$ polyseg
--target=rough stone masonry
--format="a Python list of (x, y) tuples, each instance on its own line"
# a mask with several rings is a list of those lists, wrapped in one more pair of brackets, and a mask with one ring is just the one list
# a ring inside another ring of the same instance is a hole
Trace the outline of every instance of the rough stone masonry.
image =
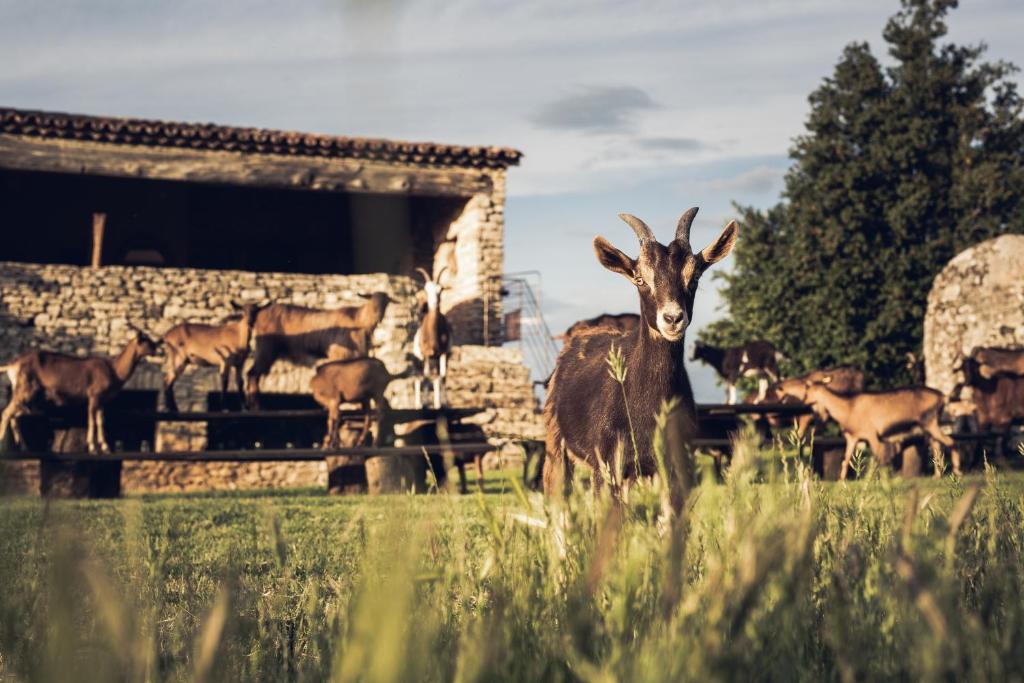
[[(374, 336), (375, 353), (395, 375), (405, 371), (417, 322), (417, 284), (407, 277), (382, 274), (354, 275), (307, 275), (218, 270), (110, 266), (94, 269), (74, 266), (0, 263), (0, 353), (5, 360), (33, 347), (80, 355), (117, 353), (131, 335), (130, 321), (159, 336), (178, 322), (218, 323), (233, 313), (231, 301), (272, 301), (327, 308), (360, 303), (360, 295), (384, 290), (393, 300)], [(448, 385), (450, 402), (455, 406), (483, 406), (489, 409), (477, 419), (493, 437), (512, 435), (538, 437), (541, 430), (528, 372), (516, 350), (488, 347), (461, 346), (453, 354)], [(124, 492), (326, 485), (326, 466), (322, 463), (139, 463), (125, 463), (122, 478)], [(190, 368), (175, 385), (175, 395), (182, 410), (206, 410), (207, 396), (220, 388), (214, 368)], [(154, 447), (158, 450), (198, 450), (206, 447), (206, 426), (201, 423), (159, 423)], [(266, 392), (306, 394), (313, 369), (279, 361), (260, 386)], [(125, 388), (158, 391), (162, 385), (159, 357), (141, 365)], [(396, 408), (412, 406), (411, 378), (394, 383), (389, 399)], [(36, 481), (38, 466), (32, 463), (16, 474), (8, 463), (8, 477), (24, 479), (30, 487)]]

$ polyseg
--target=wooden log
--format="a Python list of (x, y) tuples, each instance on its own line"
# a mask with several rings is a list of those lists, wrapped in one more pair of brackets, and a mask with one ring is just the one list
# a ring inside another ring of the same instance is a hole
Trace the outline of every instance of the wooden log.
[[(115, 498), (121, 495), (121, 473), (122, 465), (120, 461), (75, 462), (41, 461), (40, 466), (40, 494), (45, 497), (56, 498)], [(83, 427), (55, 430), (53, 446), (53, 452), (77, 453), (86, 450), (86, 431)]]
[(0, 168), (21, 170), (228, 184), (315, 190), (431, 196), (467, 197), (491, 191), (493, 184), (490, 176), (478, 169), (454, 167), (435, 168), (412, 165), (340, 158), (296, 157), (272, 154), (260, 154), (46, 139), (12, 135), (0, 135)]
[(418, 492), (426, 492), (426, 462), (421, 455), (401, 455), (392, 457), (380, 456), (366, 457), (365, 467), (367, 482), (367, 490), (369, 494), (407, 493), (411, 490)]
[[(367, 493), (368, 483), (364, 456), (352, 455), (346, 456), (330, 456), (326, 458), (328, 473), (328, 493), (339, 495)], [(351, 425), (345, 424), (341, 426), (340, 439), (342, 447), (355, 447), (369, 444), (359, 442), (359, 430)]]
[(106, 214), (97, 212), (93, 214), (92, 250), (91, 261), (91, 266), (96, 269), (102, 265), (102, 253), (106, 219)]
[(923, 466), (923, 462), (922, 453), (923, 445), (920, 440), (915, 439), (907, 443), (902, 449), (902, 461), (900, 471), (901, 476), (905, 478), (911, 478), (919, 476), (922, 472)]
[(823, 480), (832, 481), (838, 480), (840, 475), (842, 462), (845, 455), (845, 449), (842, 447), (828, 446), (823, 446), (816, 443), (812, 456), (813, 468), (818, 471)]

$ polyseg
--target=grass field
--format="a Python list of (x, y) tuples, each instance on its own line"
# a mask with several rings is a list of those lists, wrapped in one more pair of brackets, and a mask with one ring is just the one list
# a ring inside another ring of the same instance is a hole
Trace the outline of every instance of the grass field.
[(312, 491), (227, 495), (150, 496), (113, 501), (45, 502), (20, 497), (0, 500), (0, 675), (16, 680), (335, 680), (339, 681), (510, 680), (659, 681), (664, 680), (1022, 680), (1024, 668), (1024, 477), (993, 472), (962, 479), (903, 481), (869, 470), (862, 481), (846, 484), (816, 483), (796, 461), (765, 473), (738, 464), (725, 485), (703, 485), (693, 490), (681, 540), (661, 524), (658, 482), (635, 486), (624, 509), (583, 494), (555, 510), (501, 478), (489, 481), (488, 494), (334, 498)]

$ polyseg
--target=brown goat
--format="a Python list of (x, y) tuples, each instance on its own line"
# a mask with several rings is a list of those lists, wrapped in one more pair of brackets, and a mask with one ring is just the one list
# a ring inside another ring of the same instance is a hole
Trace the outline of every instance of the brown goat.
[(633, 313), (609, 314), (605, 313), (592, 318), (578, 321), (572, 324), (561, 337), (563, 341), (577, 334), (597, 328), (608, 328), (624, 332), (630, 332), (638, 327), (640, 323), (640, 316)]
[(987, 347), (979, 347), (972, 350), (969, 356), (977, 362), (977, 370), (980, 376), (985, 379), (990, 379), (1001, 373), (1015, 375), (1024, 376), (1024, 349), (1018, 349)]
[[(433, 280), (423, 268), (416, 268), (423, 275), (426, 298), (427, 310), (414, 338), (413, 354), (423, 362), (423, 379), (429, 378), (433, 386), (434, 402), (434, 409), (442, 408), (444, 400), (444, 383), (447, 372), (447, 362), (452, 343), (450, 326), (447, 319), (440, 310), (440, 301), (443, 288), (439, 281), (447, 268), (443, 268)], [(415, 400), (417, 407), (422, 406), (421, 397), (421, 383), (418, 379), (415, 386)], [(432, 376), (434, 363), (437, 367), (437, 376)]]
[[(770, 386), (768, 390), (768, 396), (776, 398), (780, 403), (787, 404), (807, 403), (806, 389), (808, 384), (827, 384), (829, 389), (834, 393), (845, 396), (863, 392), (865, 384), (864, 372), (849, 365), (821, 370), (816, 370), (797, 377), (784, 379)], [(797, 415), (796, 422), (797, 433), (802, 439), (806, 436), (811, 425), (815, 420), (815, 414)], [(777, 416), (768, 416), (768, 422), (772, 428), (777, 429), (782, 426), (782, 420)]]
[(11, 399), (0, 419), (0, 441), (5, 437), (10, 428), (17, 442), (24, 443), (18, 422), (21, 416), (29, 412), (29, 407), (37, 398), (43, 398), (57, 406), (73, 403), (87, 403), (87, 441), (89, 452), (110, 452), (105, 436), (103, 406), (121, 390), (142, 358), (156, 353), (157, 343), (138, 330), (121, 352), (113, 358), (96, 356), (79, 357), (39, 350), (27, 352), (0, 369), (7, 374), (12, 386)]
[(241, 310), (241, 317), (218, 325), (182, 323), (171, 328), (161, 340), (166, 350), (163, 391), (168, 412), (178, 412), (173, 392), (173, 384), (189, 364), (204, 366), (217, 366), (221, 380), (221, 402), (223, 406), (231, 371), (234, 368), (239, 395), (244, 393), (242, 372), (248, 353), (254, 323), (261, 306), (257, 304), (232, 305)]
[(987, 378), (983, 373), (981, 364), (972, 357), (964, 359), (962, 369), (965, 379), (956, 385), (951, 393), (951, 400), (959, 401), (965, 387), (971, 387), (971, 402), (974, 404), (978, 430), (1001, 433), (997, 440), (996, 450), (998, 454), (1002, 453), (1010, 429), (1014, 423), (1024, 419), (1024, 377), (1015, 374), (999, 373)]
[(254, 340), (253, 362), (247, 374), (246, 402), (249, 407), (257, 407), (260, 380), (279, 358), (307, 365), (323, 359), (340, 360), (368, 356), (373, 331), (383, 318), (390, 299), (386, 293), (373, 293), (361, 306), (352, 306), (331, 310), (314, 309), (288, 304), (273, 304), (264, 308), (257, 314), (252, 333)]
[(378, 445), (380, 438), (380, 426), (385, 410), (390, 409), (384, 393), (390, 382), (398, 377), (391, 375), (382, 361), (374, 358), (359, 358), (325, 362), (319, 365), (310, 383), (310, 388), (314, 399), (327, 410), (327, 427), (323, 444), (324, 449), (332, 448), (336, 444), (340, 417), (339, 411), (342, 403), (361, 403), (366, 413), (363, 429), (356, 443), (363, 443), (370, 427), (370, 416), (371, 402), (376, 404), (378, 423), (378, 431), (373, 440), (373, 446)]
[[(938, 421), (944, 405), (944, 397), (939, 391), (926, 387), (913, 387), (881, 392), (867, 392), (841, 397), (822, 383), (806, 383), (806, 399), (821, 420), (832, 419), (837, 422), (846, 440), (846, 450), (840, 473), (840, 479), (845, 479), (856, 448), (862, 442), (866, 442), (879, 460), (887, 464), (893, 460), (889, 443), (892, 438), (916, 431), (923, 431), (933, 439), (951, 450), (954, 473), (960, 474), (960, 457), (952, 439), (941, 431)], [(936, 468), (936, 477), (942, 472)]]
[[(635, 232), (640, 244), (639, 258), (631, 258), (599, 236), (593, 241), (597, 258), (604, 267), (627, 278), (636, 287), (640, 302), (641, 325), (627, 333), (601, 328), (569, 338), (564, 345), (549, 384), (545, 412), (547, 427), (547, 452), (544, 469), (544, 489), (548, 495), (559, 493), (570, 485), (573, 465), (581, 464), (590, 469), (595, 491), (603, 486), (603, 471), (615, 472), (616, 453), (623, 452), (623, 477), (630, 479), (655, 472), (652, 448), (656, 416), (667, 399), (679, 399), (678, 418), (683, 439), (696, 433), (696, 410), (683, 356), (685, 332), (691, 320), (698, 281), (708, 267), (726, 257), (736, 241), (739, 226), (733, 220), (710, 246), (694, 254), (688, 237), (697, 209), (693, 207), (680, 217), (673, 240), (667, 246), (660, 244), (644, 221), (627, 214), (619, 215)], [(626, 372), (622, 389), (608, 371), (609, 352), (614, 349), (622, 355)]]

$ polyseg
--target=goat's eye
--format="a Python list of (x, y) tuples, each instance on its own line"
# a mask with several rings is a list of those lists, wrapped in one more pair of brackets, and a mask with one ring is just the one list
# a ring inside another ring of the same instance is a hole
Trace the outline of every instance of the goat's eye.
[(635, 276), (633, 279), (634, 284), (638, 286), (643, 286), (644, 282), (643, 278), (639, 276)]

